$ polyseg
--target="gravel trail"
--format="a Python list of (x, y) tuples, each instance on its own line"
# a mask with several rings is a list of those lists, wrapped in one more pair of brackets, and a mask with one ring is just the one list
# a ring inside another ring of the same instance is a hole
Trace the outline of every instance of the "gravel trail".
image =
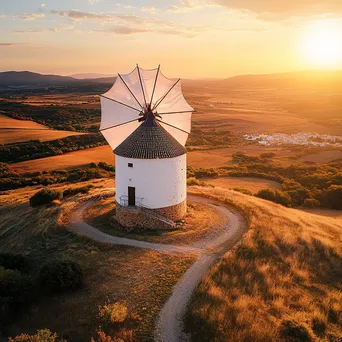
[(95, 240), (104, 243), (150, 249), (165, 253), (186, 254), (194, 254), (198, 255), (198, 259), (185, 273), (176, 285), (170, 297), (163, 307), (159, 314), (156, 326), (155, 335), (155, 341), (160, 342), (177, 342), (188, 341), (191, 339), (184, 332), (183, 318), (192, 295), (202, 278), (215, 263), (240, 240), (247, 230), (247, 225), (243, 215), (235, 210), (229, 209), (220, 202), (206, 198), (197, 196), (187, 196), (190, 201), (208, 205), (216, 209), (220, 214), (228, 219), (224, 227), (220, 229), (218, 234), (215, 234), (187, 246), (170, 244), (153, 243), (131, 239), (112, 236), (103, 232), (84, 222), (83, 217), (83, 212), (96, 201), (90, 200), (80, 205), (71, 215), (69, 227), (73, 232)]

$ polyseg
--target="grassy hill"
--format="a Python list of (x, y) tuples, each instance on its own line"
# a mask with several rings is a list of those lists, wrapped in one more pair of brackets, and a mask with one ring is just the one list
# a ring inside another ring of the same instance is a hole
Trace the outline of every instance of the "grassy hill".
[(193, 297), (187, 316), (187, 327), (194, 341), (305, 341), (342, 341), (342, 225), (341, 220), (309, 214), (297, 210), (285, 208), (278, 205), (231, 191), (205, 190), (198, 187), (195, 192), (207, 196), (220, 199), (244, 212), (249, 222), (249, 230), (237, 248), (222, 259), (203, 280)]
[[(187, 328), (195, 341), (278, 341), (342, 341), (342, 244), (341, 237), (342, 225), (340, 220), (291, 209), (233, 191), (225, 191), (192, 186), (188, 192), (219, 199), (243, 212), (249, 222), (249, 230), (239, 245), (222, 259), (205, 277), (193, 297), (187, 316)], [(120, 337), (125, 341), (152, 341), (155, 318), (178, 280), (193, 261), (191, 256), (169, 255), (128, 247), (104, 245), (72, 234), (66, 229), (69, 215), (76, 205), (87, 198), (105, 193), (107, 188), (112, 186), (112, 180), (96, 179), (92, 183), (94, 187), (89, 194), (80, 194), (48, 207), (30, 208), (27, 201), (39, 188), (31, 187), (5, 192), (0, 199), (0, 253), (7, 252), (23, 254), (32, 262), (32, 271), (35, 275), (44, 261), (67, 257), (74, 259), (84, 268), (86, 276), (85, 287), (77, 292), (50, 296), (41, 295), (32, 305), (23, 306), (2, 328), (3, 336), (14, 336), (24, 332), (31, 334), (38, 329), (48, 328), (69, 341), (89, 341), (99, 327), (112, 336)], [(123, 325), (105, 325), (99, 316), (99, 307), (117, 301), (125, 302), (129, 313), (128, 321)], [(50, 187), (62, 191), (71, 186), (66, 183)], [(72, 187), (88, 184), (84, 182)]]

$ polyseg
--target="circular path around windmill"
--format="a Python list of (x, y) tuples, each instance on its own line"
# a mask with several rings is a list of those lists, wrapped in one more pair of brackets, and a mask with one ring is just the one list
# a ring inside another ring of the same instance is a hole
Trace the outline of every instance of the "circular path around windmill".
[(81, 204), (72, 214), (70, 218), (70, 228), (73, 232), (83, 235), (100, 242), (118, 245), (124, 245), (155, 250), (164, 253), (187, 253), (197, 254), (198, 258), (185, 273), (175, 286), (171, 295), (161, 310), (158, 319), (155, 332), (155, 340), (159, 342), (171, 342), (188, 341), (189, 337), (184, 333), (183, 324), (183, 318), (192, 294), (202, 278), (212, 265), (216, 263), (222, 256), (226, 252), (232, 248), (242, 237), (247, 230), (247, 224), (245, 219), (242, 214), (233, 209), (228, 208), (222, 203), (208, 198), (191, 195), (187, 197), (192, 201), (205, 204), (214, 208), (223, 216), (227, 218), (228, 222), (218, 235), (211, 236), (192, 244), (186, 246), (171, 244), (154, 243), (113, 236), (105, 233), (86, 223), (83, 219), (83, 212), (94, 203), (94, 199)]

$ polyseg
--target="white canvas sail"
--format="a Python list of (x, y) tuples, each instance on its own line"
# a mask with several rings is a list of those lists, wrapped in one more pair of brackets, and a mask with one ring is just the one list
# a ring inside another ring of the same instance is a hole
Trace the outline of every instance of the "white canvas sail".
[(134, 131), (141, 124), (140, 120), (147, 111), (151, 110), (154, 114), (162, 126), (184, 146), (191, 129), (191, 115), (194, 110), (186, 101), (182, 93), (180, 80), (167, 78), (161, 73), (160, 68), (149, 70), (142, 69), (137, 66), (130, 74), (119, 74), (111, 89), (101, 96), (101, 121), (100, 130), (113, 150)]

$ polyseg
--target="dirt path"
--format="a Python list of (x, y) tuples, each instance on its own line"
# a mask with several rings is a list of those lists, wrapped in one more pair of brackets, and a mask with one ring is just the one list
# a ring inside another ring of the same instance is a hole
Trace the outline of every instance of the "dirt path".
[[(183, 318), (192, 294), (204, 275), (214, 263), (220, 259), (222, 255), (233, 247), (242, 237), (247, 230), (247, 225), (243, 216), (239, 213), (226, 208), (222, 203), (201, 197), (188, 196), (190, 200), (211, 205), (216, 205), (224, 216), (228, 217), (228, 222), (224, 231), (214, 238), (203, 240), (196, 244), (206, 248), (206, 253), (201, 255), (197, 261), (187, 270), (175, 287), (171, 296), (166, 303), (159, 314), (155, 335), (155, 340), (159, 342), (174, 342), (189, 341), (191, 338), (184, 333)], [(202, 244), (206, 241), (206, 247)]]
[(83, 221), (83, 214), (84, 210), (94, 203), (94, 199), (86, 202), (81, 205), (72, 213), (69, 226), (71, 230), (78, 234), (83, 235), (100, 242), (121, 245), (150, 249), (165, 253), (192, 254), (200, 255), (197, 260), (185, 273), (175, 287), (172, 294), (162, 309), (159, 315), (156, 327), (155, 336), (155, 340), (159, 342), (172, 342), (189, 341), (189, 336), (184, 334), (183, 319), (188, 304), (192, 294), (195, 289), (204, 275), (215, 262), (219, 260), (222, 255), (233, 247), (241, 238), (247, 230), (247, 225), (245, 219), (239, 212), (227, 208), (220, 202), (197, 196), (189, 196), (190, 201), (202, 203), (213, 207), (229, 220), (222, 231), (222, 228), (219, 234), (213, 235), (187, 246), (168, 244), (153, 243), (118, 237), (113, 236), (102, 232)]

